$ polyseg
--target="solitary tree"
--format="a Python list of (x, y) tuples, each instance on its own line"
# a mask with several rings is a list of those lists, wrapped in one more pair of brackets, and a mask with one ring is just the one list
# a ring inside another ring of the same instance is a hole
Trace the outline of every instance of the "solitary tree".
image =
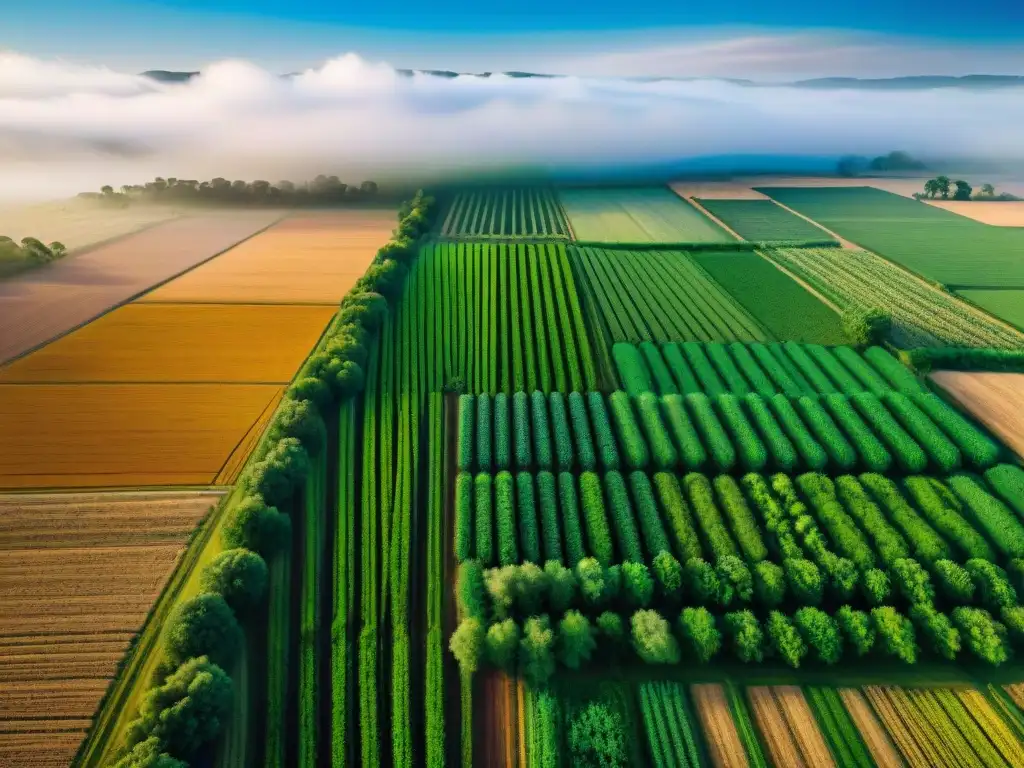
[(952, 184), (951, 180), (946, 175), (939, 175), (935, 180), (937, 188), (943, 199), (948, 199), (951, 190)]
[(964, 180), (958, 180), (954, 182), (956, 187), (953, 197), (954, 200), (970, 200), (973, 191), (971, 186)]

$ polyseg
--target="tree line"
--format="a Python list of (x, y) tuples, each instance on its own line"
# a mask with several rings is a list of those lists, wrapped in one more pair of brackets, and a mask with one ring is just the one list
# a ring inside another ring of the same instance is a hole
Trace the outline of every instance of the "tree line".
[(61, 258), (66, 255), (67, 250), (63, 243), (55, 241), (47, 245), (34, 237), (26, 237), (21, 240), (20, 244), (9, 237), (0, 235), (0, 276), (20, 271), (25, 268), (43, 265)]
[(375, 181), (364, 181), (357, 186), (344, 183), (336, 176), (319, 175), (311, 181), (298, 183), (285, 180), (273, 184), (264, 180), (248, 181), (227, 179), (219, 177), (206, 181), (160, 177), (140, 185), (123, 185), (117, 190), (109, 185), (102, 186), (99, 193), (88, 192), (80, 193), (79, 197), (125, 207), (132, 204), (204, 205), (243, 206), (330, 206), (366, 203), (377, 200), (381, 194)]
[(362, 391), (368, 347), (403, 284), (407, 266), (416, 253), (416, 241), (431, 228), (434, 200), (420, 192), (400, 207), (398, 228), (345, 298), (320, 350), (310, 357), (287, 392), (262, 445), (250, 459), (239, 483), (243, 495), (228, 509), (220, 532), (224, 549), (200, 574), (200, 594), (178, 604), (163, 627), (161, 660), (122, 745), (115, 768), (185, 768), (202, 747), (218, 737), (232, 714), (233, 682), (227, 672), (243, 640), (243, 623), (255, 616), (268, 591), (267, 558), (291, 543), (291, 513), (310, 467), (310, 456), (322, 450), (326, 437), (324, 418), (338, 403)]
[(983, 184), (978, 192), (967, 182), (963, 180), (951, 180), (948, 176), (940, 175), (925, 182), (923, 192), (914, 194), (915, 199), (934, 199), (938, 197), (942, 199), (988, 201), (1013, 201), (1021, 199), (1006, 192), (997, 194), (994, 185), (989, 183)]

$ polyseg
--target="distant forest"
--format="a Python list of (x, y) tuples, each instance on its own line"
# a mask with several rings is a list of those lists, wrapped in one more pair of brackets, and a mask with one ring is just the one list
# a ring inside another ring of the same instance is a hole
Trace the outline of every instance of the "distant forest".
[(390, 200), (386, 194), (382, 195), (376, 182), (366, 180), (357, 186), (342, 183), (337, 176), (318, 175), (313, 181), (301, 183), (282, 181), (275, 184), (260, 180), (250, 182), (217, 178), (207, 181), (160, 177), (141, 185), (125, 185), (116, 190), (111, 186), (103, 186), (98, 193), (90, 192), (80, 193), (77, 197), (95, 200), (123, 207), (135, 204), (191, 205), (210, 206), (281, 206), (298, 207), (359, 205)]

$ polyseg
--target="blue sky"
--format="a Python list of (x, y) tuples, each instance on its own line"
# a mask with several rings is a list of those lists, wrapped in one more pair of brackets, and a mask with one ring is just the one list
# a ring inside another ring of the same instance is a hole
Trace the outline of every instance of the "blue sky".
[[(793, 59), (811, 57), (808, 67), (824, 71), (793, 74), (881, 75), (945, 69), (952, 74), (1018, 67), (1024, 40), (1024, 1), (1016, 0), (958, 3), (941, 0), (700, 0), (523, 0), (493, 4), (476, 0), (447, 0), (443, 3), (403, 0), (346, 3), (335, 0), (93, 0), (33, 0), (0, 4), (0, 47), (31, 55), (107, 64), (122, 69), (195, 68), (224, 57), (242, 57), (274, 70), (299, 70), (348, 50), (400, 66), (470, 70), (531, 69), (545, 71), (579, 69), (582, 74), (683, 74), (687, 71), (661, 71), (666, 67), (691, 68), (695, 58), (666, 57), (666, 51), (711, 41), (759, 38), (795, 40)], [(838, 41), (881, 45), (891, 59), (896, 48), (930, 52), (930, 57), (903, 57), (890, 62), (873, 61), (870, 53), (838, 59), (832, 64), (821, 56)], [(762, 57), (748, 55), (750, 76), (756, 76)], [(653, 49), (662, 53), (645, 60), (643, 53)], [(721, 74), (747, 77), (740, 69)]]

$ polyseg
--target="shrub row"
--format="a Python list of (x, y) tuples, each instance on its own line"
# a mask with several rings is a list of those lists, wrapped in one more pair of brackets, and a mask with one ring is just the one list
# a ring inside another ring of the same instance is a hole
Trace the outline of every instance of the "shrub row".
[(362, 391), (369, 341), (383, 321), (390, 301), (399, 295), (409, 262), (416, 256), (416, 240), (430, 228), (434, 200), (418, 191), (412, 201), (402, 206), (395, 235), (378, 252), (370, 266), (340, 303), (339, 311), (317, 349), (302, 366), (239, 480), (241, 495), (225, 513), (220, 534), (227, 549), (201, 574), (202, 593), (176, 606), (163, 631), (165, 667), (143, 698), (138, 717), (130, 726), (118, 768), (146, 765), (163, 754), (187, 761), (204, 744), (217, 736), (228, 716), (232, 699), (230, 679), (221, 667), (233, 659), (242, 634), (234, 614), (261, 600), (266, 588), (266, 565), (263, 559), (290, 545), (288, 513), (309, 471), (309, 457), (324, 446), (325, 432), (321, 416), (340, 401)]

